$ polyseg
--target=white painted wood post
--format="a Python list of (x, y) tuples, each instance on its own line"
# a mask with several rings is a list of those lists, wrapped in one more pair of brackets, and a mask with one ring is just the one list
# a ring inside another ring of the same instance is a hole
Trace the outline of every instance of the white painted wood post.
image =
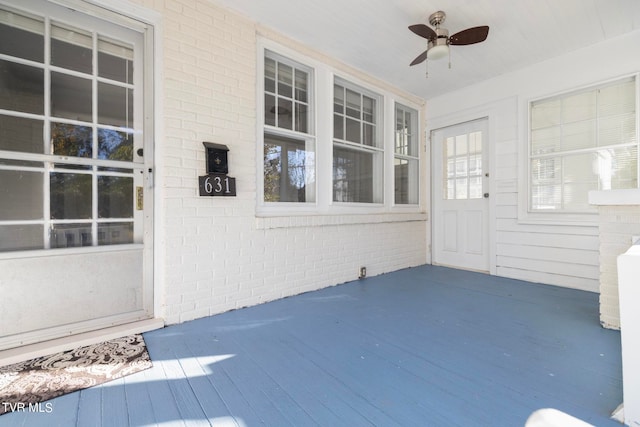
[(617, 258), (618, 270), (618, 287), (619, 295), (622, 351), (624, 418), (624, 424), (631, 426), (640, 426), (640, 287), (640, 242), (636, 242), (628, 251)]

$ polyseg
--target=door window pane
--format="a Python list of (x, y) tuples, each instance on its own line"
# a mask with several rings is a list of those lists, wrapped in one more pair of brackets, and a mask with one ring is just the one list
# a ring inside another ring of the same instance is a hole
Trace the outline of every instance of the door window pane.
[(62, 123), (51, 123), (51, 135), (53, 154), (64, 156), (91, 158), (93, 141), (92, 134), (92, 128), (84, 126), (79, 126)]
[(52, 225), (50, 239), (51, 248), (64, 248), (90, 246), (92, 245), (92, 235), (91, 224), (83, 223), (78, 224), (58, 224)]
[(91, 34), (83, 31), (59, 24), (51, 25), (51, 64), (59, 67), (73, 70), (89, 74), (92, 74), (92, 50), (93, 44)]
[(4, 170), (0, 170), (0, 221), (5, 220), (34, 220), (43, 219), (43, 172)]
[(118, 81), (124, 83), (133, 84), (133, 48), (129, 46), (113, 41), (102, 38), (98, 40), (98, 76)]
[(483, 197), (482, 132), (476, 131), (447, 138), (444, 143), (443, 158), (443, 166), (444, 186), (443, 197), (446, 199), (477, 199)]
[(0, 10), (0, 53), (33, 61), (43, 63), (44, 53), (44, 22), (40, 19), (36, 19), (23, 15), (4, 10)]
[(104, 245), (127, 244), (134, 242), (133, 235), (133, 223), (124, 222), (122, 223), (119, 222), (115, 223), (98, 223), (98, 245), (102, 246)]
[(98, 123), (103, 124), (124, 127), (133, 127), (133, 90), (104, 83), (98, 83)]
[(51, 112), (52, 116), (88, 122), (92, 122), (92, 99), (91, 80), (55, 72), (51, 72)]
[(27, 224), (21, 224), (19, 225), (0, 225), (0, 252), (3, 252), (17, 250), (29, 250), (42, 249), (44, 246), (43, 225)]
[(51, 219), (90, 219), (92, 216), (92, 177), (88, 174), (80, 174), (55, 172), (50, 174), (50, 209)]
[(133, 178), (128, 177), (108, 176), (100, 176), (98, 179), (98, 218), (132, 218), (134, 209), (133, 204), (134, 199), (133, 194)]
[(98, 129), (98, 158), (100, 159), (124, 161), (133, 161), (133, 134), (124, 132), (107, 129)]
[(32, 153), (43, 154), (43, 121), (10, 116), (0, 115), (0, 150), (15, 151), (27, 153)]
[(44, 110), (44, 71), (43, 69), (0, 60), (0, 79), (3, 83), (0, 87), (0, 109), (4, 109), (36, 114), (43, 114)]

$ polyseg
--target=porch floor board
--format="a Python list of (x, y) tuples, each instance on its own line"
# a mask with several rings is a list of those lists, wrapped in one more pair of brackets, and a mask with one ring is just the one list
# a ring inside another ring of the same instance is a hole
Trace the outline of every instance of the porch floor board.
[(553, 407), (600, 427), (621, 425), (608, 417), (622, 400), (620, 333), (599, 326), (597, 294), (531, 283), (442, 267), (420, 266), (156, 330), (144, 334), (154, 366), (150, 370), (52, 400), (51, 413), (17, 412), (0, 416), (0, 426), (144, 426), (149, 425), (174, 426), (305, 426), (309, 425), (332, 426), (523, 426), (528, 416), (538, 408)]

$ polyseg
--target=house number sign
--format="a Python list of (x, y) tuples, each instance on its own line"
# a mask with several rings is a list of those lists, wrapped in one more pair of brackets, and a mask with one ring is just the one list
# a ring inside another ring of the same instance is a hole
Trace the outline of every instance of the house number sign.
[(236, 196), (236, 187), (235, 178), (222, 174), (210, 174), (199, 177), (199, 196)]

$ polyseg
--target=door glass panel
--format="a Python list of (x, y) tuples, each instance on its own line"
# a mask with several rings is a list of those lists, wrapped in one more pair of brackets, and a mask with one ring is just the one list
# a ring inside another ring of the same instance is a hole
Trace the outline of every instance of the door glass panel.
[(124, 244), (133, 243), (133, 223), (124, 222), (124, 223), (117, 222), (115, 223), (98, 223), (98, 245), (105, 245)]
[(43, 204), (42, 200), (43, 192), (43, 172), (4, 170), (0, 170), (0, 220), (34, 220), (43, 219)]
[(129, 177), (107, 176), (100, 176), (98, 179), (98, 218), (132, 218), (134, 209), (133, 206), (133, 178)]
[(31, 250), (40, 249), (44, 248), (43, 226), (35, 224), (21, 224), (19, 225), (0, 225), (0, 252), (18, 250)]
[(483, 197), (482, 146), (482, 132), (471, 132), (473, 133), (459, 135), (447, 138), (444, 143), (443, 150), (443, 199), (475, 199)]
[(80, 30), (56, 24), (51, 26), (51, 64), (57, 66), (89, 74), (92, 74), (92, 48), (93, 44), (91, 34)]
[(90, 80), (60, 73), (51, 72), (51, 115), (57, 117), (90, 122), (92, 121), (92, 85)]
[(0, 115), (0, 150), (15, 151), (27, 153), (32, 153), (43, 154), (43, 121), (2, 115)]
[(129, 84), (133, 84), (133, 48), (120, 43), (102, 38), (98, 40), (98, 76)]
[(58, 224), (52, 225), (51, 230), (50, 242), (52, 248), (64, 248), (73, 247), (92, 246), (92, 235), (91, 224), (85, 223), (81, 223), (79, 224)]
[(54, 172), (50, 174), (50, 209), (51, 219), (90, 219), (92, 216), (92, 175), (82, 174)]
[(44, 71), (43, 69), (0, 60), (0, 79), (3, 83), (0, 87), (0, 109), (4, 109), (36, 114), (43, 114), (44, 108)]
[(8, 11), (0, 10), (0, 53), (12, 56), (26, 59), (42, 63), (44, 56), (44, 22), (40, 19), (36, 19)]
[(98, 83), (98, 123), (103, 124), (124, 127), (133, 127), (133, 90), (104, 83)]
[(62, 123), (51, 123), (51, 135), (53, 154), (67, 156), (90, 158), (92, 157), (92, 128), (84, 126), (80, 126)]
[(133, 134), (124, 132), (107, 129), (98, 129), (98, 159), (125, 161), (133, 162)]

